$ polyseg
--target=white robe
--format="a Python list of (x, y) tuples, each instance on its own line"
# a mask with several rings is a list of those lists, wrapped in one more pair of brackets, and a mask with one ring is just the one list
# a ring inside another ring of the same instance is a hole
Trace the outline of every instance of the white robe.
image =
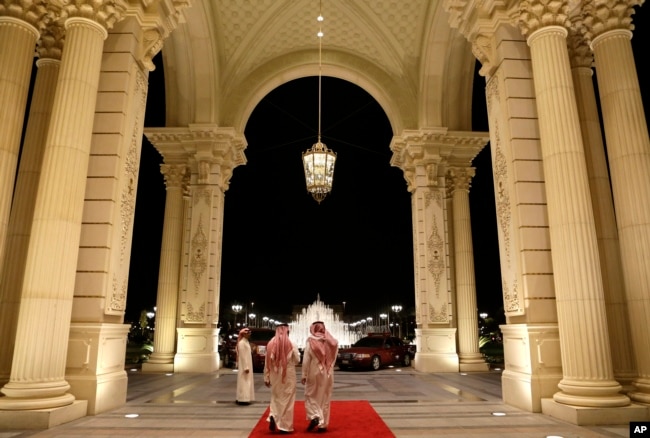
[[(245, 338), (237, 343), (237, 366), (238, 370), (237, 377), (237, 386), (236, 401), (241, 402), (251, 402), (255, 400), (254, 387), (254, 376), (252, 359), (251, 348), (248, 339)], [(247, 373), (246, 370), (250, 370)]]
[(307, 420), (311, 420), (315, 418), (319, 419), (318, 428), (325, 428), (329, 425), (330, 413), (330, 405), (334, 381), (333, 364), (328, 371), (324, 369), (311, 349), (308, 342), (303, 353), (302, 378), (306, 379), (304, 391), (306, 416)]
[(270, 382), (271, 386), (271, 396), (269, 417), (266, 418), (270, 423), (270, 417), (273, 417), (277, 428), (284, 431), (293, 431), (294, 409), (296, 393), (296, 367), (300, 362), (300, 354), (295, 343), (292, 342), (292, 350), (288, 357), (286, 375), (283, 383), (281, 369), (270, 369), (268, 357), (265, 363), (264, 376), (265, 382)]

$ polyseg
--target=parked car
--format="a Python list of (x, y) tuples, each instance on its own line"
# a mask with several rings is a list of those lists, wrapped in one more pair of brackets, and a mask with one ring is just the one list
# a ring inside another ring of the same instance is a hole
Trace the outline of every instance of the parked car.
[[(266, 346), (271, 339), (275, 334), (275, 330), (264, 328), (250, 328), (251, 332), (251, 336), (249, 340), (251, 347), (253, 363), (253, 370), (256, 372), (260, 372), (264, 369), (266, 354)], [(232, 333), (227, 336), (225, 352), (223, 360), (224, 362), (224, 366), (232, 368), (236, 366), (236, 348), (238, 333)]]
[(336, 364), (340, 370), (345, 370), (349, 368), (368, 368), (373, 370), (377, 370), (384, 366), (393, 365), (397, 365), (410, 366), (414, 355), (413, 346), (407, 344), (398, 338), (394, 337), (389, 334), (371, 334), (359, 340), (349, 348), (340, 349), (337, 358)]

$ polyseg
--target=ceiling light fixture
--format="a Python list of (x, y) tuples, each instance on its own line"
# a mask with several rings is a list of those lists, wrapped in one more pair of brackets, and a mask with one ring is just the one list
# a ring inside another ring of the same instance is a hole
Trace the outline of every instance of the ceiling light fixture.
[(319, 25), (319, 30), (317, 34), (319, 41), (319, 63), (318, 86), (318, 127), (317, 142), (311, 148), (303, 153), (302, 157), (305, 175), (307, 190), (319, 204), (325, 198), (332, 188), (334, 168), (336, 159), (336, 153), (328, 149), (325, 144), (321, 142), (322, 76), (322, 36), (323, 38), (322, 24), (324, 20), (322, 14), (322, 0), (319, 3), (319, 15), (317, 18)]

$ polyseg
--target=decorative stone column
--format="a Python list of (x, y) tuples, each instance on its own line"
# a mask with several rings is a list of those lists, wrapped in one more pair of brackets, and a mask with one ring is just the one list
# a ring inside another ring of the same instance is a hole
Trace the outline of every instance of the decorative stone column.
[(650, 140), (630, 40), (632, 36), (631, 27), (632, 5), (640, 5), (642, 1), (619, 1), (610, 6), (610, 2), (595, 1), (586, 8), (587, 37), (591, 42), (591, 47), (594, 53), (612, 186), (618, 228), (629, 319), (638, 376), (633, 382), (635, 390), (628, 394), (632, 400), (648, 404), (650, 400), (650, 332), (647, 325), (650, 320), (650, 242), (648, 238), (650, 230)]
[(479, 350), (478, 327), (478, 316), (474, 267), (474, 260), (469, 203), (469, 192), (471, 179), (475, 174), (475, 169), (470, 167), (453, 167), (448, 170), (447, 177), (449, 188), (452, 193), (454, 244), (455, 283), (460, 367), (460, 371), (487, 371), (489, 367)]
[(414, 365), (417, 370), (427, 372), (456, 372), (460, 369), (456, 343), (456, 330), (452, 305), (452, 288), (450, 274), (450, 252), (447, 220), (449, 216), (445, 200), (446, 194), (445, 177), (447, 164), (454, 161), (454, 154), (466, 155), (466, 149), (457, 145), (474, 145), (474, 157), (486, 143), (488, 137), (464, 132), (449, 132), (444, 128), (414, 131), (406, 130), (398, 137), (394, 137), (390, 147), (393, 152), (390, 164), (403, 170), (409, 191), (412, 195), (414, 246), (416, 325), (416, 352)]
[(449, 13), (450, 26), (458, 29), (472, 44), (472, 51), (481, 64), (480, 74), (486, 78), (486, 95), (490, 133), (490, 149), (493, 169), (502, 288), (506, 324), (500, 326), (503, 336), (505, 369), (502, 374), (502, 391), (504, 402), (530, 412), (542, 412), (541, 400), (554, 394), (562, 377), (561, 358), (545, 188), (530, 51), (520, 31), (511, 24), (512, 12), (505, 9), (505, 3), (489, 0), (483, 3), (443, 0), (444, 6)]
[(29, 88), (35, 46), (39, 33), (40, 23), (46, 12), (45, 6), (37, 2), (27, 3), (22, 2), (17, 4), (11, 3), (9, 7), (4, 3), (0, 5), (0, 76), (0, 145), (0, 273), (2, 269), (6, 237), (14, 186), (14, 182)]
[[(63, 52), (37, 195), (33, 223), (26, 264), (10, 381), (1, 389), (6, 397), (0, 399), (0, 424), (10, 420), (15, 428), (26, 420), (33, 429), (38, 418), (42, 428), (86, 415), (87, 405), (86, 401), (75, 401), (75, 397), (68, 392), (70, 386), (65, 379), (66, 360), (74, 289), (86, 177), (103, 46), (108, 30), (127, 6), (123, 3), (112, 1), (110, 5), (100, 4), (92, 11), (78, 9), (69, 8), (70, 17), (65, 21), (66, 45)], [(33, 411), (47, 409), (47, 414)]]
[(603, 417), (601, 411), (578, 409), (583, 407), (610, 408), (630, 405), (629, 399), (620, 393), (621, 385), (614, 380), (595, 227), (583, 146), (568, 56), (567, 41), (567, 3), (521, 2), (518, 21), (530, 47), (533, 74), (537, 104), (548, 208), (550, 238), (553, 251), (553, 268), (562, 357), (563, 377), (558, 386), (560, 390), (550, 399), (542, 400), (542, 409), (544, 413), (575, 421), (579, 424), (599, 422)]
[(569, 37), (570, 61), (583, 142), (585, 147), (585, 155), (595, 222), (602, 276), (614, 376), (617, 381), (623, 385), (624, 392), (630, 392), (632, 379), (637, 376), (633, 353), (621, 261), (619, 242), (605, 149), (602, 139), (601, 128), (592, 76), (593, 55), (585, 39), (574, 30)]
[(6, 258), (0, 269), (0, 348), (0, 384), (4, 385), (9, 379), (13, 354), (25, 264), (34, 210), (34, 201), (36, 197), (43, 159), (46, 137), (48, 130), (60, 64), (63, 30), (57, 26), (45, 30), (38, 49), (39, 58), (36, 62), (38, 69), (36, 75), (20, 162), (13, 199), (6, 242), (6, 251), (12, 256)]
[(161, 171), (165, 177), (166, 191), (166, 197), (161, 250), (156, 309), (156, 328), (154, 336), (154, 350), (147, 362), (142, 365), (142, 372), (174, 372), (173, 362), (175, 353), (176, 337), (176, 321), (180, 265), (183, 210), (183, 190), (182, 185), (187, 169), (187, 165), (167, 158), (165, 164), (161, 165)]
[[(219, 288), (224, 199), (224, 195), (235, 167), (245, 163), (243, 151), (246, 145), (243, 136), (231, 128), (225, 128), (210, 124), (197, 124), (182, 128), (162, 128), (154, 130), (146, 130), (145, 134), (165, 158), (185, 163), (191, 173), (189, 177), (189, 202), (183, 216), (184, 224), (178, 234), (177, 246), (184, 250), (177, 263), (181, 267), (174, 286), (176, 300), (173, 308), (181, 311), (176, 318), (177, 342), (173, 365), (174, 372), (213, 372), (219, 368), (218, 340)], [(151, 370), (150, 359), (143, 369)], [(159, 329), (157, 324), (156, 337)]]

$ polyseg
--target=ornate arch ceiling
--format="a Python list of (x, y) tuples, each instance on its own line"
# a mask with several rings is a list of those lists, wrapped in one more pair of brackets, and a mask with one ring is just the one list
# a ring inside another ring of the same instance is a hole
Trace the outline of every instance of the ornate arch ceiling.
[[(255, 105), (272, 89), (295, 78), (318, 74), (318, 24), (319, 0), (196, 0), (184, 12), (186, 22), (173, 32), (163, 49), (167, 94), (167, 126), (179, 126), (195, 123), (215, 123), (241, 130)], [(385, 110), (395, 130), (428, 126), (446, 126), (452, 129), (468, 129), (464, 122), (470, 120), (469, 114), (458, 116), (470, 101), (474, 62), (468, 43), (447, 25), (447, 17), (438, 0), (322, 0), (323, 28), (322, 74), (339, 77), (359, 85), (375, 97)]]

